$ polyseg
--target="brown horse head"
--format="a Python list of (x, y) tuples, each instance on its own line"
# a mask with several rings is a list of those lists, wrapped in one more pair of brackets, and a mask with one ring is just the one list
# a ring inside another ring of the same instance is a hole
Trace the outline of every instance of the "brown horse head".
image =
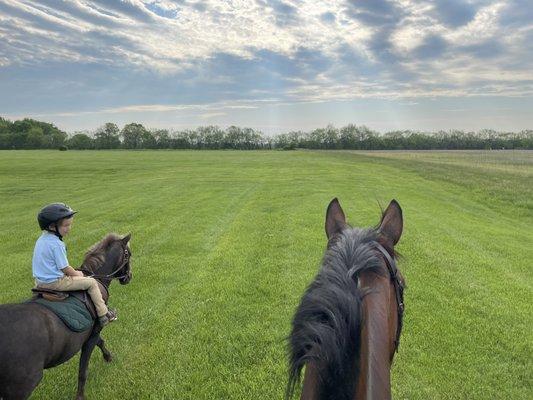
[(81, 269), (87, 275), (95, 278), (99, 280), (107, 287), (113, 278), (118, 280), (120, 284), (126, 284), (130, 282), (132, 275), (130, 263), (130, 259), (132, 254), (129, 244), (131, 238), (131, 234), (121, 237), (115, 233), (110, 233), (99, 242), (89, 249), (85, 256)]
[(333, 199), (327, 209), (325, 227), (328, 243), (320, 271), (303, 296), (293, 319), (292, 330), (289, 340), (290, 356), (289, 379), (286, 398), (291, 398), (299, 379), (302, 369), (306, 367), (301, 399), (310, 400), (334, 399), (345, 400), (374, 398), (385, 399), (390, 398), (390, 369), (393, 357), (398, 345), (403, 313), (403, 293), (404, 281), (396, 267), (394, 246), (398, 243), (403, 229), (402, 210), (394, 199), (383, 213), (378, 227), (364, 229), (351, 227), (346, 221), (344, 213), (337, 199)]

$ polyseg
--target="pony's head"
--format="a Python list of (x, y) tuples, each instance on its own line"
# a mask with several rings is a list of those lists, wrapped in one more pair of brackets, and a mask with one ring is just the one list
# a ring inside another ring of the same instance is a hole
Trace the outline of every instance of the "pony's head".
[(85, 255), (81, 270), (98, 279), (110, 281), (114, 279), (118, 279), (119, 283), (124, 285), (129, 283), (132, 277), (130, 261), (132, 253), (129, 244), (131, 237), (131, 233), (123, 237), (113, 233), (110, 233), (99, 242), (92, 246)]

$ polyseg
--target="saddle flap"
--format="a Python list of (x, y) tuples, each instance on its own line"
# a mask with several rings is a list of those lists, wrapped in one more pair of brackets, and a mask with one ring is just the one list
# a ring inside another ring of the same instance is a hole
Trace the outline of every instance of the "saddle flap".
[(88, 294), (87, 291), (74, 291), (70, 292), (70, 294), (82, 302), (90, 313), (93, 319), (96, 319), (97, 317), (96, 309), (92, 300)]

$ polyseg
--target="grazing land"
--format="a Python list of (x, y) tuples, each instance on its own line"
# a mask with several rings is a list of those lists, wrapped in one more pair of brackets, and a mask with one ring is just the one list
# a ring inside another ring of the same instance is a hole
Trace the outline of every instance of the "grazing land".
[[(96, 350), (90, 364), (87, 391), (88, 399), (282, 399), (286, 382), (286, 342), (292, 315), (301, 295), (316, 273), (325, 247), (324, 219), (327, 205), (333, 197), (338, 197), (351, 224), (371, 227), (379, 222), (380, 211), (393, 197), (399, 201), (404, 213), (404, 233), (397, 248), (403, 255), (399, 265), (407, 281), (405, 322), (400, 348), (394, 362), (392, 380), (394, 399), (524, 399), (533, 397), (533, 279), (531, 259), (533, 244), (533, 151), (392, 152), (297, 151), (1, 151), (0, 156), (0, 303), (17, 302), (30, 297), (32, 248), (39, 233), (35, 215), (47, 202), (64, 201), (78, 211), (71, 234), (65, 239), (71, 264), (80, 265), (85, 251), (108, 232), (131, 233), (133, 280), (128, 286), (111, 285), (111, 305), (119, 310), (119, 320), (102, 332), (116, 359), (107, 365)], [(47, 372), (31, 399), (73, 399), (77, 380), (77, 358)]]

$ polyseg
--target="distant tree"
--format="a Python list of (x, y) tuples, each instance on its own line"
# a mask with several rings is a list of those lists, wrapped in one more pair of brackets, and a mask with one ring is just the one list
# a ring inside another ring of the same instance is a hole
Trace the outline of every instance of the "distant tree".
[(226, 129), (224, 137), (224, 142), (223, 147), (230, 149), (236, 149), (247, 150), (261, 148), (262, 146), (262, 135), (251, 128), (242, 128), (234, 126), (231, 126)]
[(156, 147), (162, 149), (169, 148), (173, 147), (171, 145), (172, 140), (168, 130), (164, 129), (158, 129), (151, 132), (153, 137), (156, 142)]
[(176, 131), (178, 132), (173, 132), (171, 142), (171, 147), (175, 149), (187, 149), (192, 148), (191, 144), (189, 141), (189, 136), (188, 131)]
[(216, 126), (207, 126), (205, 127), (200, 127), (196, 129), (198, 139), (198, 143), (201, 148), (212, 149), (221, 149), (224, 144), (224, 137), (225, 135), (223, 130)]
[(256, 132), (254, 129), (250, 128), (246, 128), (244, 129), (246, 148), (249, 150), (255, 149), (259, 149), (263, 147), (264, 143), (263, 134), (262, 136), (261, 132)]
[(12, 147), (12, 137), (11, 133), (4, 133), (0, 132), (0, 149), (11, 149)]
[(10, 133), (11, 131), (12, 122), (1, 117), (0, 118), (0, 135)]
[(58, 129), (55, 125), (48, 123), (26, 118), (25, 119), (16, 121), (10, 126), (11, 136), (11, 144), (13, 148), (39, 148), (37, 146), (47, 148), (58, 148), (63, 145), (67, 137), (66, 133)]
[(308, 136), (307, 145), (306, 147), (316, 149), (323, 149), (324, 147), (325, 137), (325, 133), (323, 128), (319, 128), (311, 131)]
[(324, 148), (329, 149), (334, 149), (339, 148), (339, 132), (334, 126), (330, 125), (328, 125), (323, 131), (323, 144)]
[(30, 149), (37, 149), (42, 148), (45, 141), (43, 130), (40, 126), (33, 126), (27, 131), (26, 138), (26, 142), (24, 147)]
[(353, 124), (350, 124), (341, 128), (339, 132), (339, 140), (341, 148), (346, 149), (359, 149), (359, 140), (357, 136), (357, 126)]
[(93, 139), (84, 133), (76, 133), (72, 137), (68, 139), (67, 144), (69, 148), (82, 150), (93, 149), (95, 146), (95, 139)]
[(514, 148), (525, 149), (533, 149), (533, 130), (524, 130), (515, 135), (516, 147)]
[(199, 144), (200, 142), (198, 134), (195, 130), (186, 130), (181, 132), (181, 136), (188, 144), (188, 148), (197, 149), (199, 148)]
[(150, 149), (156, 149), (157, 147), (157, 141), (155, 137), (153, 135), (151, 131), (144, 129), (144, 130), (141, 135), (141, 148)]
[(287, 132), (284, 134), (278, 134), (274, 139), (274, 147), (278, 148), (282, 148), (287, 145), (289, 141)]
[(96, 130), (95, 135), (95, 147), (99, 149), (115, 149), (120, 147), (120, 131), (117, 125), (113, 123), (108, 122), (101, 127)]
[(48, 146), (46, 147), (56, 149), (60, 147), (64, 144), (68, 137), (67, 133), (62, 132), (58, 131), (52, 133), (48, 135), (44, 135), (44, 139)]
[(405, 147), (406, 134), (402, 131), (394, 131), (390, 132), (386, 132), (381, 139), (385, 148), (389, 149), (394, 150), (404, 149)]
[(12, 122), (10, 121), (0, 117), (0, 149), (8, 149), (12, 148), (12, 137), (11, 130)]
[(138, 149), (142, 148), (143, 140), (146, 130), (143, 125), (136, 123), (131, 123), (124, 126), (121, 132), (121, 135), (123, 139), (123, 147), (127, 149)]

